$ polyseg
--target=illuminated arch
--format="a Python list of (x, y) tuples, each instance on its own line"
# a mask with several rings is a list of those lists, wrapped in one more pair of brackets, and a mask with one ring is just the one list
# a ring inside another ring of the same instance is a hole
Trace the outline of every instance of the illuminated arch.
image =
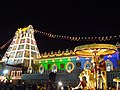
[(87, 60), (84, 64), (84, 70), (88, 70), (91, 69), (91, 63), (88, 61)]
[(41, 64), (39, 68), (40, 75), (41, 74), (44, 72), (44, 68), (42, 64)]
[(52, 72), (56, 73), (58, 69), (56, 64), (53, 64), (52, 68)]
[(74, 69), (74, 63), (70, 62), (68, 62), (66, 66), (66, 69), (68, 73), (71, 73)]
[(113, 64), (109, 59), (105, 61), (106, 65), (106, 70), (109, 71), (113, 70)]

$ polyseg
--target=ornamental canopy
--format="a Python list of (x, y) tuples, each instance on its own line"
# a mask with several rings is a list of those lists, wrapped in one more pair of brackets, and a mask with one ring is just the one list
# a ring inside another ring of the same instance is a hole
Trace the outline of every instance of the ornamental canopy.
[(107, 44), (98, 44), (94, 43), (96, 44), (91, 44), (83, 45), (75, 47), (74, 51), (76, 55), (87, 56), (91, 56), (96, 55), (100, 56), (101, 55), (107, 55), (114, 54), (116, 52), (117, 48), (115, 45)]

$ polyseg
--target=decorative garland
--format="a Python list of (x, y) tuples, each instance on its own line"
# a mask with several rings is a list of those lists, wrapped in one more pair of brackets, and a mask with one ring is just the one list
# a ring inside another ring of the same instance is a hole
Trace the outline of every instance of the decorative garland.
[[(75, 65), (74, 67), (74, 63), (70, 62), (68, 62), (66, 66), (66, 69), (68, 73), (71, 73), (74, 69)], [(68, 69), (69, 64), (73, 65), (72, 66), (72, 68), (70, 69)]]
[[(84, 65), (84, 70), (88, 70), (91, 69), (91, 63), (88, 61), (86, 61)], [(90, 67), (89, 68), (85, 67), (89, 64)]]
[[(44, 72), (44, 68), (42, 64), (41, 64), (39, 68), (39, 71), (41, 74)], [(41, 71), (40, 69), (41, 67), (42, 69)]]
[(107, 68), (107, 64), (110, 63), (111, 67), (110, 66), (110, 71), (113, 70), (113, 63), (108, 59), (105, 61), (106, 65), (106, 70)]
[[(56, 64), (53, 64), (52, 68), (52, 72), (56, 71), (55, 72), (56, 74), (57, 70), (58, 69)], [(56, 67), (55, 71), (54, 68), (54, 67)]]

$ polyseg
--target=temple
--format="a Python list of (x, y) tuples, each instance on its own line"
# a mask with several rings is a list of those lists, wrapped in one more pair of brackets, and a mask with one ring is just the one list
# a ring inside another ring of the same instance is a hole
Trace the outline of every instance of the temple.
[[(38, 49), (37, 44), (34, 37), (34, 30), (31, 24), (27, 27), (23, 28), (19, 28), (16, 32), (12, 42), (8, 48), (2, 59), (2, 63), (3, 61), (5, 65), (4, 65), (5, 67), (1, 69), (1, 71), (7, 68), (8, 69), (9, 69), (11, 78), (15, 79), (13, 80), (19, 79), (28, 82), (27, 80), (29, 79), (29, 81), (40, 83), (45, 83), (47, 79), (48, 81), (48, 76), (50, 72), (53, 72), (57, 74), (57, 80), (55, 81), (61, 81), (65, 84), (63, 85), (73, 85), (75, 86), (79, 84), (80, 79), (79, 77), (81, 73), (82, 72), (86, 70), (90, 70), (92, 66), (92, 60), (93, 60), (92, 56), (86, 56), (82, 55), (82, 56), (75, 53), (75, 50), (71, 50), (65, 49), (67, 50), (63, 51), (58, 50), (58, 52), (55, 52), (51, 51), (50, 53), (46, 53), (40, 54)], [(115, 44), (117, 45), (113, 45), (118, 48), (116, 49), (115, 53), (111, 54), (106, 54), (108, 55), (101, 56), (103, 60), (105, 63), (105, 69), (107, 73), (114, 71), (118, 71), (120, 67), (120, 66), (119, 43)], [(16, 68), (18, 64), (22, 65), (22, 67)], [(110, 85), (113, 85), (113, 83), (114, 82), (110, 81)], [(28, 69), (24, 70), (23, 71), (23, 67), (25, 67)], [(76, 45), (75, 49), (77, 47)], [(19, 78), (16, 77), (20, 76), (19, 77)], [(2, 65), (1, 67), (3, 67)]]

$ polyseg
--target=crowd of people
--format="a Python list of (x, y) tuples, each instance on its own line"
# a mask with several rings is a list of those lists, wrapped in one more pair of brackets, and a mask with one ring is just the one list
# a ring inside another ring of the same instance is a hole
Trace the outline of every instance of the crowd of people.
[[(43, 84), (39, 84), (31, 83), (33, 84), (27, 83), (21, 83), (13, 84), (15, 83), (5, 82), (7, 83), (0, 82), (0, 90), (63, 90), (61, 87), (57, 87), (59, 86), (55, 83), (56, 77), (56, 73), (51, 72), (49, 75), (49, 81), (48, 79), (47, 83)], [(72, 90), (72, 88), (70, 87), (64, 86), (64, 88), (63, 86), (64, 90)]]
[[(49, 80), (47, 84), (38, 84), (40, 85), (34, 84), (20, 84), (6, 83), (0, 83), (0, 90), (63, 90), (59, 88), (54, 84), (55, 83), (51, 84), (51, 80), (50, 82)], [(72, 90), (72, 88), (70, 87), (64, 86), (64, 88), (63, 86), (64, 90)]]
[(10, 83), (6, 82), (8, 83), (2, 83), (1, 81), (0, 86), (0, 90), (37, 90), (37, 85), (33, 85), (35, 84), (32, 85), (28, 84), (16, 84)]
[[(86, 88), (87, 84), (87, 81), (85, 76), (81, 78), (83, 79), (81, 80), (80, 81), (80, 82), (78, 86), (74, 87), (68, 86), (63, 86), (65, 85), (60, 86), (57, 84), (56, 84), (55, 80), (56, 82), (56, 73), (51, 72), (49, 75), (49, 79), (46, 83), (42, 84), (37, 84), (33, 83), (29, 84), (31, 83), (21, 83), (19, 82), (16, 84), (8, 82), (5, 83), (1, 82), (0, 83), (0, 90), (93, 90), (91, 89), (87, 89), (87, 86)], [(110, 90), (114, 90), (114, 88), (110, 88), (112, 89), (107, 89)]]

